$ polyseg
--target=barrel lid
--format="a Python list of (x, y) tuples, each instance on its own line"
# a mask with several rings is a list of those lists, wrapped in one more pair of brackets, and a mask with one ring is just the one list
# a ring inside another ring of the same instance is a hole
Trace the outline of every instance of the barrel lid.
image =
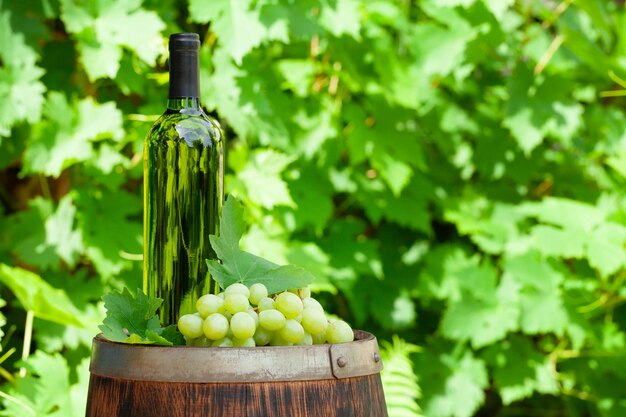
[(307, 346), (245, 347), (202, 347), (178, 346), (170, 347), (120, 343), (109, 341), (101, 335), (94, 337), (90, 368), (92, 374), (101, 376), (131, 380), (148, 381), (202, 383), (225, 382), (267, 382), (336, 379), (369, 375), (379, 373), (383, 367), (376, 338), (371, 333), (355, 330), (355, 341), (341, 344), (327, 344)]

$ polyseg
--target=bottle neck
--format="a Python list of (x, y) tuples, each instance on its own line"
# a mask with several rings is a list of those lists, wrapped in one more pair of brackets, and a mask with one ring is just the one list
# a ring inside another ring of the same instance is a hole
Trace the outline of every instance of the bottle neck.
[(197, 49), (184, 49), (175, 49), (170, 51), (170, 63), (169, 74), (170, 78), (169, 89), (169, 100), (183, 100), (188, 102), (191, 98), (199, 101), (200, 94), (199, 87), (199, 58)]
[(167, 109), (170, 110), (178, 111), (186, 109), (200, 109), (201, 105), (199, 97), (190, 97), (172, 98), (170, 97), (167, 102)]

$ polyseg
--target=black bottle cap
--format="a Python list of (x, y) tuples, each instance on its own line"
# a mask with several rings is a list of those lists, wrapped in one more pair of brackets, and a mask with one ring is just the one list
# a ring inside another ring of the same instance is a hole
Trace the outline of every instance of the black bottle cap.
[(178, 33), (170, 35), (169, 40), (169, 47), (170, 53), (173, 51), (198, 51), (200, 47), (200, 39), (198, 33)]
[(199, 97), (199, 57), (200, 39), (198, 34), (194, 33), (178, 33), (170, 35), (169, 42), (169, 48), (170, 58), (169, 62), (170, 70), (170, 81), (169, 98), (172, 99), (180, 98)]

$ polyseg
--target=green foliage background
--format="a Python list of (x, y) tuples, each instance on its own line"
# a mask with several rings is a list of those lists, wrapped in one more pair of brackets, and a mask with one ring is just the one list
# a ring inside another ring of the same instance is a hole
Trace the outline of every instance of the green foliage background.
[(103, 316), (101, 296), (115, 289), (140, 286), (142, 141), (152, 121), (163, 111), (167, 92), (166, 37), (176, 31), (196, 31), (202, 35), (202, 95), (207, 110), (216, 113), (229, 135), (227, 191), (244, 201), (253, 226), (244, 240), (244, 248), (278, 263), (294, 263), (310, 268), (320, 279), (315, 289), (327, 308), (379, 337), (387, 360), (384, 380), (391, 417), (550, 416), (623, 417), (626, 413), (626, 271), (626, 115), (623, 110), (626, 79), (626, 12), (621, 2), (605, 0), (189, 0), (0, 0), (0, 290), (2, 305), (1, 398), (4, 416), (83, 416), (90, 342)]

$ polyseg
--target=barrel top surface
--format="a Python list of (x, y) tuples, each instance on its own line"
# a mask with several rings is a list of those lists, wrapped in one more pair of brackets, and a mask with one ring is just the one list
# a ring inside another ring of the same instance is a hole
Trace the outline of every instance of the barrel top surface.
[(223, 347), (161, 346), (119, 343), (110, 341), (100, 335), (94, 337), (90, 369), (92, 374), (108, 377), (148, 381), (204, 383), (221, 382), (267, 382), (336, 379), (369, 375), (379, 373), (382, 367), (377, 340), (371, 333), (355, 330), (355, 341), (347, 343), (304, 346)]

